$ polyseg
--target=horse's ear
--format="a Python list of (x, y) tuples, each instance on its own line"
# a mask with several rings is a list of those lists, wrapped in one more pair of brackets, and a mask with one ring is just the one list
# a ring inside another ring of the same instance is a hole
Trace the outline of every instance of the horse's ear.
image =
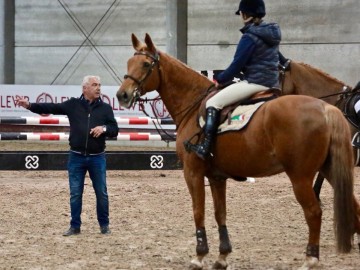
[(135, 35), (135, 34), (132, 33), (131, 37), (132, 41), (133, 47), (136, 51), (139, 51), (141, 49), (142, 45), (142, 44)]
[(145, 38), (145, 42), (150, 52), (152, 52), (154, 54), (156, 53), (156, 49), (155, 45), (154, 45), (152, 40), (149, 34), (147, 33), (146, 32)]

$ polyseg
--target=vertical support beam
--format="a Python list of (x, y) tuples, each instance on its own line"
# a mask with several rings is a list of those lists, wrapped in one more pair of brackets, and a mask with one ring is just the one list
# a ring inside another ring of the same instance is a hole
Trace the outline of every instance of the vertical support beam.
[(15, 84), (15, 1), (11, 0), (0, 0), (0, 84)]
[(166, 47), (167, 53), (175, 57), (181, 61), (187, 64), (187, 34), (188, 4), (188, 0), (167, 0), (166, 13), (166, 30), (167, 34)]

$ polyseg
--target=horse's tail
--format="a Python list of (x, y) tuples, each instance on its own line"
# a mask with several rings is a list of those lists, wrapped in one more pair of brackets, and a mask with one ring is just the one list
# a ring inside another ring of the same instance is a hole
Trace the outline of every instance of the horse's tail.
[(351, 137), (349, 125), (339, 109), (331, 105), (326, 104), (325, 108), (326, 114), (331, 133), (331, 137), (328, 160), (329, 160), (328, 166), (329, 177), (327, 177), (334, 190), (334, 227), (336, 238), (338, 252), (346, 253), (350, 252), (352, 246), (351, 242), (354, 231), (354, 222), (355, 212), (353, 203), (354, 169), (353, 153), (350, 139)]

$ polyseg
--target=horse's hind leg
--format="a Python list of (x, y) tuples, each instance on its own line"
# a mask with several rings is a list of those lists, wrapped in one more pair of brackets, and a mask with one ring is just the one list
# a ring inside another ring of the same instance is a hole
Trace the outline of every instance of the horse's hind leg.
[(321, 225), (322, 211), (319, 203), (312, 188), (312, 181), (313, 177), (309, 177), (308, 179), (296, 179), (298, 180), (291, 179), (293, 186), (294, 193), (304, 212), (305, 217), (309, 230), (309, 234), (308, 243), (306, 251), (306, 259), (301, 269), (309, 269), (314, 267), (318, 264), (319, 258), (319, 249), (320, 235)]
[(217, 261), (213, 264), (213, 269), (227, 269), (227, 264), (226, 260), (227, 256), (232, 252), (232, 248), (228, 234), (226, 223), (226, 179), (217, 179), (215, 180), (211, 178), (209, 180), (213, 199), (215, 214), (215, 218), (218, 225), (219, 235), (220, 240), (219, 251), (219, 256)]
[(354, 203), (355, 215), (356, 215), (354, 219), (355, 225), (354, 223), (354, 228), (357, 235), (358, 244), (359, 250), (360, 252), (360, 205), (354, 194), (354, 199), (353, 197)]
[(313, 187), (313, 189), (317, 198), (318, 201), (321, 202), (320, 198), (320, 194), (321, 190), (324, 180), (324, 176), (319, 172), (315, 181), (315, 183)]

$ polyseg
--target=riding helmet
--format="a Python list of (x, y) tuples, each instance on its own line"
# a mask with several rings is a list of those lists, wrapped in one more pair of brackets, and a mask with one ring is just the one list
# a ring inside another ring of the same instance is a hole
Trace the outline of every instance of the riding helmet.
[(263, 17), (266, 15), (265, 6), (264, 0), (241, 0), (239, 4), (239, 8), (238, 9), (235, 13), (236, 15), (240, 15), (240, 11), (247, 14), (251, 16), (258, 17), (262, 18)]

